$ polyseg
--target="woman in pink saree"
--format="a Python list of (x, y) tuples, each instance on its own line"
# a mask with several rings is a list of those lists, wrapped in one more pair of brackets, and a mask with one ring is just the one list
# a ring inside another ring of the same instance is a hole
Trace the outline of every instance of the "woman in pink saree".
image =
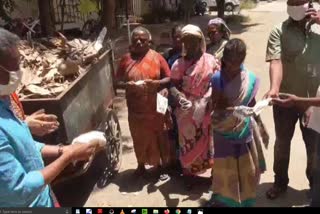
[(210, 80), (214, 73), (219, 69), (215, 58), (211, 55), (207, 54), (205, 49), (206, 45), (204, 36), (199, 27), (192, 25), (187, 25), (182, 30), (182, 35), (183, 49), (182, 53), (183, 57), (177, 60), (174, 64), (172, 68), (171, 78), (172, 86), (170, 91), (175, 98), (179, 108), (176, 109), (175, 114), (177, 118), (179, 133), (179, 157), (183, 170), (183, 175), (195, 175), (200, 174), (213, 167), (213, 143), (211, 127), (211, 120), (210, 116), (211, 110), (209, 103), (211, 95)]

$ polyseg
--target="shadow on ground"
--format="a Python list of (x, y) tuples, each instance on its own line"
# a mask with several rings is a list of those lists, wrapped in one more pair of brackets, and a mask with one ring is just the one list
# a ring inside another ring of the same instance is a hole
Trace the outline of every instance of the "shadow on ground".
[[(180, 177), (174, 176), (168, 181), (161, 185), (157, 186), (154, 184), (150, 184), (148, 187), (148, 192), (153, 190), (154, 191), (156, 187), (159, 191), (160, 191), (164, 198), (166, 202), (166, 206), (169, 207), (177, 207), (179, 204), (179, 199), (172, 196), (170, 195), (174, 194), (186, 196), (182, 199), (182, 202), (187, 201), (197, 201), (199, 202), (199, 206), (203, 204), (203, 199), (201, 198), (203, 194), (204, 193), (208, 193), (210, 189), (211, 185), (211, 181), (209, 178), (201, 177), (186, 178), (179, 176)], [(190, 182), (192, 182), (192, 186), (190, 189)]]
[[(111, 182), (119, 187), (119, 192), (126, 194), (129, 193), (137, 193), (141, 191), (146, 187), (147, 189), (147, 193), (151, 194), (157, 191), (160, 191), (164, 198), (166, 202), (166, 207), (177, 207), (181, 199), (177, 198), (171, 195), (181, 195), (186, 197), (181, 201), (188, 201), (186, 200), (197, 201), (200, 203), (202, 195), (210, 190), (211, 180), (207, 178), (201, 177), (196, 177), (188, 179), (187, 180), (183, 177), (176, 175), (172, 175), (170, 179), (166, 181), (162, 182), (158, 180), (157, 171), (154, 169), (149, 169), (147, 176), (142, 177), (138, 177), (138, 178), (134, 176), (134, 170), (127, 170), (122, 172), (117, 175), (115, 179)], [(186, 184), (190, 184), (190, 180), (192, 180), (193, 187), (191, 188)]]
[[(249, 17), (240, 14), (238, 15), (229, 15), (225, 16), (225, 19), (232, 32), (232, 34), (240, 34), (245, 32), (249, 30), (253, 27), (259, 25), (261, 25), (261, 23), (253, 23), (251, 22)], [(178, 24), (183, 24), (181, 23), (183, 22), (180, 21), (176, 22), (172, 22), (164, 24), (145, 25), (150, 31), (154, 37), (154, 38), (156, 45), (159, 45), (163, 43), (167, 43), (169, 44), (172, 42), (166, 38), (164, 42), (161, 38), (156, 38), (163, 34), (162, 33), (166, 32), (170, 33), (173, 26), (174, 26)], [(193, 24), (199, 26), (202, 30), (205, 36), (206, 34), (207, 36), (207, 25), (209, 21), (210, 20), (217, 17), (212, 15), (207, 14), (204, 16), (196, 17), (192, 17), (191, 21), (190, 19), (190, 24)]]
[(256, 206), (259, 207), (284, 207), (303, 206), (308, 205), (310, 201), (307, 196), (309, 191), (307, 189), (303, 190), (297, 190), (290, 187), (288, 187), (288, 189), (286, 193), (282, 195), (278, 198), (274, 200), (267, 200), (265, 194), (268, 189), (272, 187), (272, 183), (263, 183), (258, 186), (257, 198), (257, 202)]

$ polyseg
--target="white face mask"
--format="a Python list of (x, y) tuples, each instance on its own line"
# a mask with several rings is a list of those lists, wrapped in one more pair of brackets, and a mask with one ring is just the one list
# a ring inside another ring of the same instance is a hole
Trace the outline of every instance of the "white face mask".
[(16, 91), (21, 81), (22, 77), (22, 72), (20, 68), (18, 71), (8, 71), (9, 75), (9, 83), (6, 85), (1, 85), (0, 83), (0, 96), (6, 96), (11, 94)]
[(307, 4), (296, 6), (289, 6), (288, 4), (287, 8), (287, 12), (290, 17), (294, 20), (296, 21), (300, 21), (304, 19), (306, 17), (306, 13), (308, 9), (308, 3), (305, 3)]

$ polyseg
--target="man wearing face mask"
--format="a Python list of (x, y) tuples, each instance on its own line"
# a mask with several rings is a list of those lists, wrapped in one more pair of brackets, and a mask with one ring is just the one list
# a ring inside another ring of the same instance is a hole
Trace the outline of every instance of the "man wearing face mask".
[[(9, 96), (16, 90), (21, 80), (22, 74), (19, 68), (19, 61), (20, 55), (17, 48), (18, 37), (11, 33), (0, 28), (0, 176), (0, 207), (54, 207), (58, 205), (49, 187), (50, 183), (71, 163), (75, 161), (87, 160), (94, 154), (97, 144), (75, 144), (68, 146), (48, 146), (34, 141), (27, 125), (15, 116), (12, 109), (12, 103)], [(43, 158), (54, 158), (57, 159), (44, 168)]]
[[(293, 94), (304, 97), (315, 97), (320, 81), (319, 75), (320, 31), (320, 13), (314, 9), (308, 0), (287, 0), (287, 10), (289, 18), (273, 29), (270, 35), (267, 47), (266, 61), (270, 63), (270, 89), (265, 96), (275, 98), (279, 96), (279, 92)], [(274, 164), (275, 180), (272, 188), (267, 191), (266, 196), (270, 199), (275, 199), (281, 194), (286, 192), (289, 181), (288, 174), (288, 170), (290, 155), (290, 145), (294, 132), (296, 123), (299, 119), (301, 129), (307, 152), (307, 167), (306, 172), (310, 187), (312, 187), (313, 169), (313, 160), (318, 134), (310, 129), (306, 128), (306, 123), (308, 118), (309, 112), (304, 109), (291, 108), (287, 109), (277, 106), (273, 106), (276, 138), (274, 150)]]

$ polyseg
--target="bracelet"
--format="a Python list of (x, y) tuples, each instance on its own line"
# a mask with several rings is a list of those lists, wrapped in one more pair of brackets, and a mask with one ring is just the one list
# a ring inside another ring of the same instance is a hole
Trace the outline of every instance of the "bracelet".
[(64, 145), (63, 144), (59, 144), (58, 147), (58, 157), (62, 156), (63, 153), (63, 149)]

